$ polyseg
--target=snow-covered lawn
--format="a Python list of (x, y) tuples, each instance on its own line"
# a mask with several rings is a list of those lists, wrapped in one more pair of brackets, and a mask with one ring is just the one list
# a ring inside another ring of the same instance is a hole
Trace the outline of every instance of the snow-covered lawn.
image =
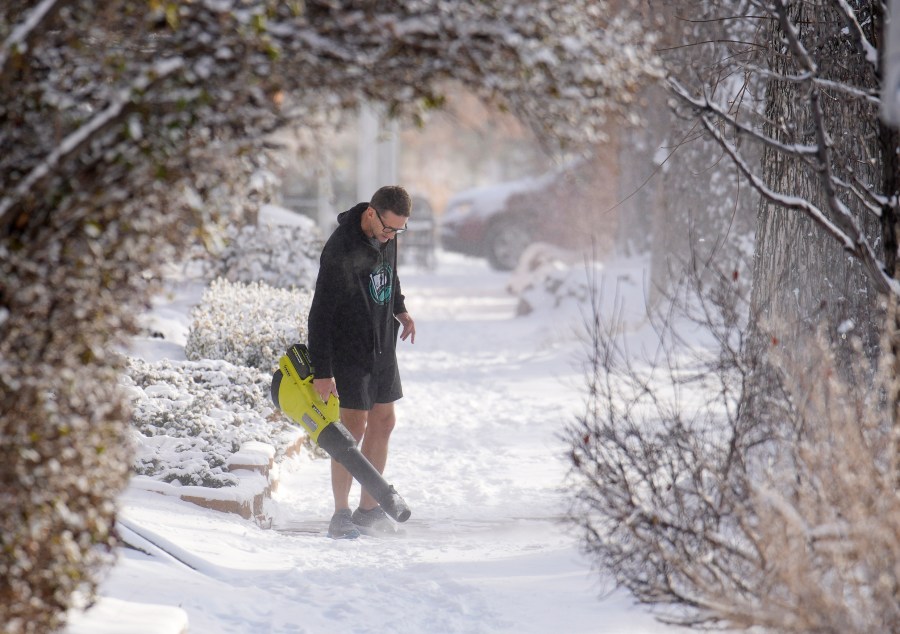
[[(562, 486), (567, 466), (559, 431), (582, 406), (576, 311), (539, 311), (526, 317), (514, 318), (516, 300), (504, 292), (509, 276), (491, 271), (483, 262), (440, 253), (437, 271), (400, 270), (408, 307), (417, 321), (417, 341), (399, 345), (405, 396), (397, 405), (398, 419), (386, 475), (414, 512), (402, 540), (332, 541), (323, 535), (331, 510), (328, 462), (302, 452), (279, 464), (280, 483), (267, 508), (273, 527), (262, 527), (251, 520), (198, 507), (178, 499), (132, 488), (120, 498), (124, 530), (147, 551), (125, 550), (101, 589), (104, 597), (97, 609), (74, 617), (67, 634), (168, 634), (182, 631), (184, 615), (191, 634), (503, 632), (530, 633), (628, 633), (677, 631), (654, 621), (646, 608), (634, 606), (625, 593), (601, 594), (609, 585), (577, 550), (576, 539), (559, 521), (569, 503)], [(189, 304), (182, 294), (155, 308), (172, 333), (184, 332)], [(168, 340), (142, 341), (136, 350), (143, 358), (178, 357), (179, 346)], [(630, 270), (630, 297), (641, 298), (641, 270)], [(136, 617), (137, 604), (151, 604)]]

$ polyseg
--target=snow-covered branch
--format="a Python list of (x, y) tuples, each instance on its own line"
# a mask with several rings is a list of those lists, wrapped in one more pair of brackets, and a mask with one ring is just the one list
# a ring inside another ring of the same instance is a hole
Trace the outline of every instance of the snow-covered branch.
[(786, 144), (762, 133), (758, 128), (740, 121), (731, 113), (715, 103), (705, 96), (695, 98), (682, 83), (675, 78), (670, 77), (667, 81), (673, 93), (698, 111), (712, 114), (723, 124), (737, 133), (750, 137), (766, 146), (781, 152), (801, 157), (817, 157), (819, 150), (818, 146), (801, 144)]
[(26, 53), (29, 41), (33, 40), (40, 25), (49, 18), (65, 4), (65, 0), (42, 0), (39, 4), (30, 10), (25, 20), (14, 28), (0, 46), (0, 86), (9, 73), (8, 68), (15, 54), (22, 54)]
[(183, 67), (183, 61), (179, 57), (159, 61), (146, 73), (136, 78), (130, 87), (120, 90), (109, 105), (71, 133), (23, 178), (11, 192), (0, 198), (0, 227), (8, 227), (11, 220), (11, 210), (45, 178), (52, 174), (62, 162), (77, 154), (82, 147), (93, 141), (100, 132), (121, 121), (137, 95), (145, 91), (155, 82), (163, 80)]
[(846, 95), (854, 99), (863, 100), (874, 105), (880, 105), (881, 101), (879, 91), (874, 88), (863, 88), (839, 81), (832, 80), (806, 72), (796, 75), (783, 72), (776, 72), (758, 65), (748, 64), (746, 70), (763, 79), (800, 84), (810, 84), (821, 89), (834, 93)]
[[(746, 70), (772, 82), (786, 82), (805, 86), (802, 93), (809, 104), (808, 113), (809, 121), (803, 125), (805, 132), (813, 135), (814, 143), (788, 143), (763, 132), (751, 122), (745, 123), (704, 96), (695, 96), (683, 83), (671, 78), (669, 84), (673, 94), (699, 114), (706, 130), (727, 153), (756, 190), (767, 200), (776, 205), (802, 212), (862, 263), (867, 274), (879, 291), (895, 294), (900, 290), (875, 252), (853, 212), (841, 198), (844, 192), (849, 192), (876, 217), (880, 217), (880, 202), (885, 197), (870, 186), (861, 187), (858, 177), (852, 173), (843, 180), (835, 171), (833, 143), (821, 102), (823, 89), (849, 95), (877, 106), (878, 100), (872, 90), (821, 76), (820, 68), (807, 48), (790, 12), (791, 8), (782, 0), (777, 0), (772, 6), (788, 49), (803, 72), (795, 74), (760, 68), (757, 64), (747, 65)], [(777, 191), (768, 185), (757, 169), (752, 168), (736, 143), (729, 142), (722, 129), (733, 130), (737, 135), (748, 138), (794, 161), (801, 161), (816, 174), (827, 212), (807, 198)], [(841, 2), (841, 11), (854, 13), (845, 2)], [(791, 132), (796, 135), (798, 124), (790, 123)], [(784, 122), (777, 122), (778, 127), (788, 134)], [(851, 178), (858, 184), (854, 186), (845, 181)], [(853, 23), (860, 26), (854, 16)]]
[[(714, 122), (704, 115), (701, 119), (705, 128), (726, 152), (755, 189), (768, 201), (783, 208), (800, 211), (841, 244), (842, 248), (856, 257), (863, 264), (868, 275), (879, 291), (900, 297), (900, 281), (894, 279), (885, 271), (883, 263), (875, 254), (874, 250), (860, 230), (856, 221), (847, 213), (841, 227), (830, 220), (825, 212), (806, 199), (772, 190), (744, 159), (737, 147), (728, 141), (722, 134)], [(835, 207), (846, 211), (846, 207), (839, 201), (835, 201)]]
[(873, 71), (877, 71), (880, 62), (878, 51), (874, 45), (870, 42), (859, 21), (856, 12), (846, 0), (835, 0), (846, 23), (847, 27), (855, 42), (867, 61), (871, 64)]

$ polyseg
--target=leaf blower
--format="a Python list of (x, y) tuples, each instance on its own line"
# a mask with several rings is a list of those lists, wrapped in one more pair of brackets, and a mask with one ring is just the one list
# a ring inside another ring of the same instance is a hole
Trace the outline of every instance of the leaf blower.
[(293, 344), (279, 360), (279, 369), (275, 371), (271, 387), (271, 396), (276, 407), (307, 432), (313, 441), (346, 469), (379, 504), (388, 515), (399, 522), (404, 522), (412, 515), (407, 504), (358, 449), (356, 440), (340, 421), (339, 400), (334, 394), (325, 403), (313, 387), (314, 372), (307, 347), (303, 344)]

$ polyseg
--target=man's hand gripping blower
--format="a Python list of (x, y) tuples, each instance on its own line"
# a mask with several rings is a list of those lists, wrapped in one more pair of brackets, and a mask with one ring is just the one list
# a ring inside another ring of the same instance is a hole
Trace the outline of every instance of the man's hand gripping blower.
[(339, 399), (333, 395), (324, 403), (313, 387), (314, 372), (307, 347), (303, 344), (293, 344), (279, 362), (279, 369), (274, 373), (271, 389), (272, 400), (277, 408), (307, 431), (312, 440), (345, 468), (380, 505), (387, 514), (399, 522), (405, 522), (411, 514), (406, 502), (361, 453), (354, 438), (339, 420)]

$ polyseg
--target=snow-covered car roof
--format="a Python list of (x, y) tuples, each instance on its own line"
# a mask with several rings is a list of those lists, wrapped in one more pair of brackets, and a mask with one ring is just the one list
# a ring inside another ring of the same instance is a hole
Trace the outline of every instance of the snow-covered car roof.
[(476, 213), (486, 216), (492, 215), (502, 210), (508, 198), (513, 194), (538, 189), (547, 183), (556, 175), (553, 171), (537, 177), (532, 177), (501, 183), (468, 189), (453, 196), (447, 202), (447, 212), (460, 205), (472, 204), (471, 213)]
[(469, 213), (475, 213), (486, 216), (502, 211), (508, 198), (514, 194), (539, 189), (550, 183), (569, 167), (568, 165), (557, 169), (549, 171), (539, 176), (522, 178), (521, 179), (468, 189), (458, 193), (449, 199), (446, 208), (448, 212), (455, 207), (467, 204), (472, 204)]

